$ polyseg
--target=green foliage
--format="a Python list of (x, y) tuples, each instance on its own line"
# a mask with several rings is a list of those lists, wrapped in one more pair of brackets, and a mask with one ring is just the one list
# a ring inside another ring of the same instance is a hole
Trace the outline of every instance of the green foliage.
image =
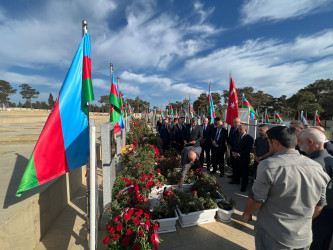
[(29, 84), (22, 84), (19, 86), (21, 89), (20, 94), (21, 94), (23, 99), (27, 99), (30, 103), (30, 106), (32, 110), (32, 106), (31, 99), (34, 98), (38, 98), (39, 93), (40, 94), (37, 90), (32, 88)]
[(9, 96), (16, 93), (17, 90), (13, 88), (9, 82), (2, 80), (0, 80), (0, 103), (6, 103), (7, 108), (8, 107), (9, 101)]
[(236, 204), (236, 201), (231, 198), (230, 199), (229, 201), (221, 201), (217, 203), (217, 206), (222, 209), (224, 210), (228, 210), (228, 211), (233, 209)]
[(196, 193), (196, 191), (191, 192), (191, 193), (181, 190), (179, 191), (175, 191), (176, 194), (181, 202), (180, 203), (178, 207), (183, 214), (187, 214), (193, 212), (204, 210), (217, 208), (217, 206), (215, 202), (209, 197), (199, 197)]
[(55, 101), (54, 100), (52, 93), (50, 93), (48, 99), (48, 104), (50, 109), (52, 109), (54, 105)]
[(208, 174), (201, 171), (197, 171), (197, 174), (198, 178), (194, 184), (193, 183), (192, 189), (193, 191), (197, 191), (198, 196), (201, 197), (210, 197), (214, 200), (220, 198), (221, 198), (221, 192), (219, 191), (220, 185), (216, 183), (216, 177), (212, 177)]

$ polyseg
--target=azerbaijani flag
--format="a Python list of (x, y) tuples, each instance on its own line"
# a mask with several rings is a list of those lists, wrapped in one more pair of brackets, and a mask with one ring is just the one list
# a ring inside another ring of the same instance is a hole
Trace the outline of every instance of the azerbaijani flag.
[(188, 117), (189, 117), (189, 115), (186, 109), (182, 108), (182, 112), (183, 111), (185, 116)]
[(256, 120), (258, 116), (252, 106), (244, 96), (243, 98), (243, 106), (244, 108), (248, 108), (250, 111), (250, 118)]
[(170, 113), (172, 119), (174, 115), (174, 114), (172, 105), (170, 103)]
[(109, 99), (110, 104), (111, 102), (110, 115), (110, 122), (113, 122), (114, 124), (114, 134), (120, 133), (122, 128), (120, 123), (119, 122), (121, 119), (121, 108), (119, 99), (118, 94), (117, 87), (114, 81), (114, 76), (112, 71), (111, 82), (111, 91)]
[(305, 117), (304, 117), (302, 114), (301, 119), (304, 124), (305, 125), (309, 125)]
[(211, 93), (211, 91), (209, 88), (208, 101), (208, 107), (211, 118), (211, 122), (214, 123), (214, 118), (216, 118), (215, 113), (214, 107), (213, 105), (213, 101)]
[(321, 123), (318, 113), (316, 113), (316, 121), (319, 127), (321, 124)]
[(28, 190), (43, 184), (53, 179), (88, 163), (89, 151), (89, 136), (88, 111), (87, 102), (94, 100), (94, 96), (91, 78), (91, 54), (90, 35), (86, 33), (82, 39), (62, 86), (57, 99), (40, 135), (22, 178), (15, 196), (20, 197), (24, 191)]
[(265, 122), (268, 123), (270, 123), (269, 117), (267, 111), (265, 117)]
[(163, 119), (164, 115), (162, 108), (160, 111), (161, 112), (161, 116)]
[(152, 110), (149, 115), (149, 117), (153, 116), (154, 112), (154, 110)]
[(277, 118), (280, 122), (281, 124), (283, 121), (280, 115), (276, 112), (275, 113), (275, 118)]
[(123, 106), (122, 102), (121, 93), (119, 87), (119, 79), (118, 77), (117, 87), (119, 99), (119, 103), (121, 110), (121, 115), (118, 121), (121, 127), (121, 130), (125, 128), (123, 116), (124, 115), (123, 113), (124, 109), (123, 111)]
[(189, 100), (189, 105), (190, 117), (193, 118), (194, 116), (194, 111), (192, 107), (190, 99)]

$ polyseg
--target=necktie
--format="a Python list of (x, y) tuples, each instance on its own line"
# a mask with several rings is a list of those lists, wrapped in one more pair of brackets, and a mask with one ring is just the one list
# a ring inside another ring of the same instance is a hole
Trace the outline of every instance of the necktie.
[(215, 141), (217, 141), (219, 137), (220, 131), (221, 130), (217, 130), (217, 135), (216, 133)]
[(206, 129), (206, 124), (204, 127), (204, 132)]

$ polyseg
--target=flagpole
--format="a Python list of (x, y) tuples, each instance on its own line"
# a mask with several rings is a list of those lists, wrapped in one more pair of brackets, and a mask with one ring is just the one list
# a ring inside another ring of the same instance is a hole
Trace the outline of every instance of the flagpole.
[(276, 110), (274, 110), (274, 116), (273, 117), (274, 121), (273, 119), (274, 123), (276, 123), (276, 116), (275, 118), (276, 114)]
[(314, 119), (314, 124), (313, 122), (314, 126), (316, 126), (316, 122), (317, 118), (316, 120), (317, 116), (317, 112), (318, 112), (316, 109)]
[(242, 97), (242, 108), (244, 108), (244, 104), (243, 99), (244, 101), (245, 94), (243, 92)]

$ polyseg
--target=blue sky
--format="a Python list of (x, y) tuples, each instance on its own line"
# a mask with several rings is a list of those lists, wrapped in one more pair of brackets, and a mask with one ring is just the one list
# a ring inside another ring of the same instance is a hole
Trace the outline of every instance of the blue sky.
[[(27, 83), (41, 92), (39, 99), (46, 101), (50, 92), (56, 97), (81, 39), (81, 20), (87, 20), (92, 46), (92, 76), (96, 101), (102, 96), (110, 93), (110, 61), (114, 64), (115, 76), (120, 76), (120, 89), (128, 99), (138, 96), (154, 105), (164, 106), (168, 103), (187, 98), (190, 92), (192, 101), (201, 93), (208, 91), (208, 82), (212, 81), (212, 91), (222, 91), (229, 88), (229, 74), (231, 72), (237, 88), (252, 86), (256, 91), (261, 90), (277, 97), (284, 94), (289, 97), (301, 88), (319, 79), (333, 78), (333, 0), (244, 0), (221, 1), (159, 0), (146, 0), (126, 1), (106, 0), (84, 1), (80, 0), (34, 1), (19, 0), (7, 1), (2, 0), (0, 4), (0, 79), (8, 81), (16, 88), (22, 83)], [(17, 102), (22, 100), (19, 94), (11, 95), (11, 101)]]

